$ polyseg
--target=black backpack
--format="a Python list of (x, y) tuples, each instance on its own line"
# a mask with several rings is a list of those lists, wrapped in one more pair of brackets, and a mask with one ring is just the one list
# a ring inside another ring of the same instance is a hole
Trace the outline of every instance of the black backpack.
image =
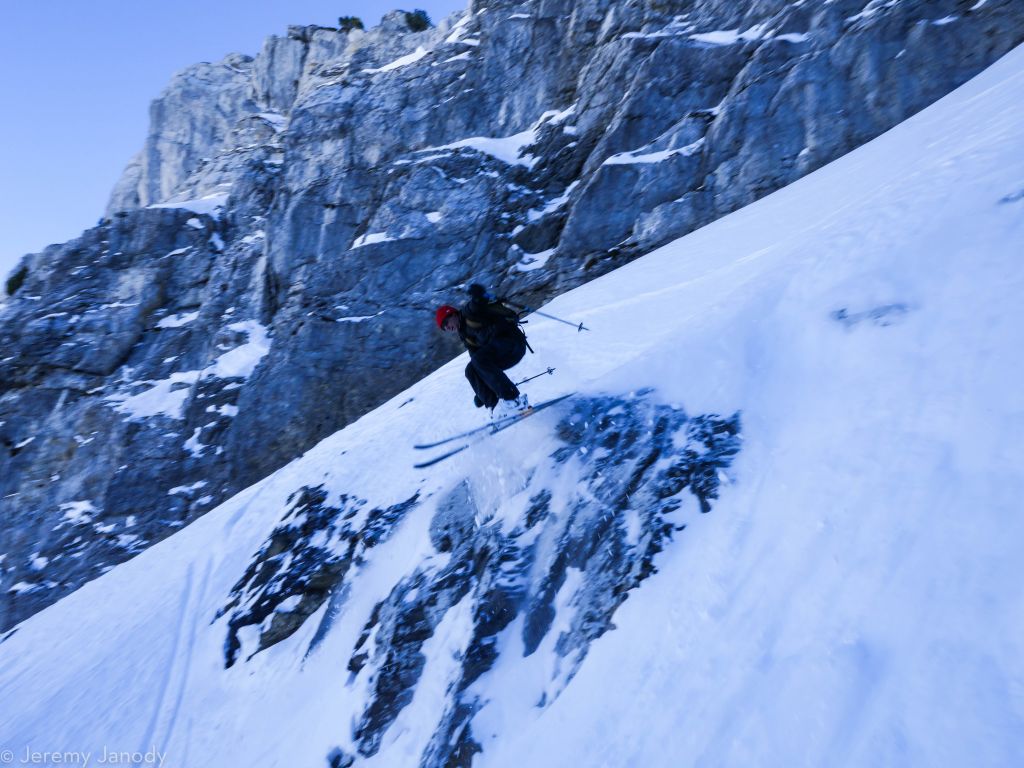
[(506, 305), (503, 298), (491, 296), (480, 284), (474, 284), (469, 287), (470, 303), (467, 307), (468, 313), (467, 320), (471, 322), (482, 321), (495, 326), (505, 333), (519, 335), (528, 350), (533, 353), (532, 347), (529, 345), (526, 334), (522, 326), (524, 322), (521, 318), (522, 313)]

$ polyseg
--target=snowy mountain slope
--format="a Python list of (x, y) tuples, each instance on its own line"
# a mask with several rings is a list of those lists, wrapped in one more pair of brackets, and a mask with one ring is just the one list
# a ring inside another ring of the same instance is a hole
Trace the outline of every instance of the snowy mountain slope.
[[(740, 0), (479, 0), (427, 30), (399, 10), (370, 30), (291, 26), (253, 57), (237, 54), (189, 68), (175, 76), (153, 104), (146, 145), (115, 190), (107, 216), (80, 237), (26, 257), (12, 277), (12, 297), (0, 309), (0, 582), (0, 633), (171, 534), (416, 382), (462, 351), (456, 339), (439, 339), (423, 315), (473, 280), (540, 304), (780, 188), (877, 136), (961, 85), (1024, 40), (1024, 4), (1017, 0)], [(242, 346), (263, 352), (247, 376), (229, 375), (214, 361)]]
[(549, 312), (587, 322), (591, 335), (538, 319), (528, 325), (535, 350), (520, 371), (559, 368), (529, 391), (534, 401), (572, 389), (581, 395), (436, 468), (415, 472), (413, 442), (472, 426), (459, 359), (185, 529), (20, 625), (0, 646), (0, 748), (46, 750), (157, 750), (168, 765), (756, 765), (1010, 765), (1024, 749), (1024, 582), (1020, 560), (1024, 409), (1020, 298), (1024, 293), (1024, 49), (1017, 49), (960, 90), (874, 142), (773, 195), (552, 302)]

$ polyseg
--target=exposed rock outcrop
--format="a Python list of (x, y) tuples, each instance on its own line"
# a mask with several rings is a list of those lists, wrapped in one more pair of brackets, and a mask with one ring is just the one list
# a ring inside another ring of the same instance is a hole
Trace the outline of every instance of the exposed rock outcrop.
[[(435, 552), (375, 606), (349, 657), (347, 685), (366, 694), (366, 706), (352, 733), (362, 757), (374, 756), (397, 717), (411, 703), (435, 641), (445, 623), (462, 628), (466, 646), (452, 661), (458, 665), (457, 684), (448, 687), (438, 724), (419, 764), (425, 766), (468, 765), (479, 748), (470, 722), (484, 703), (471, 686), (508, 654), (512, 665), (536, 654), (552, 673), (535, 706), (551, 705), (582, 665), (591, 643), (613, 627), (612, 617), (630, 592), (656, 571), (656, 555), (686, 525), (679, 523), (683, 513), (709, 512), (740, 446), (740, 418), (706, 415), (690, 418), (683, 410), (652, 402), (648, 391), (629, 395), (572, 399), (557, 429), (560, 448), (538, 464), (501, 513), (477, 503), (470, 479), (460, 482), (437, 502), (429, 535)], [(228, 615), (225, 666), (246, 660), (297, 632), (328, 599), (344, 604), (346, 574), (369, 560), (369, 551), (390, 536), (418, 501), (418, 495), (392, 507), (370, 509), (367, 502), (345, 496), (331, 498), (322, 487), (295, 491), (280, 522), (242, 575), (220, 615)], [(336, 611), (323, 611), (307, 653), (326, 635)]]

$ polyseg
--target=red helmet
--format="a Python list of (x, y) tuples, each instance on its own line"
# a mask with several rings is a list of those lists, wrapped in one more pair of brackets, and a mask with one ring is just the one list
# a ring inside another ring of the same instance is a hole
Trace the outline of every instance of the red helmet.
[(443, 327), (444, 322), (450, 317), (458, 314), (458, 310), (450, 305), (443, 305), (436, 310), (436, 323), (439, 328)]

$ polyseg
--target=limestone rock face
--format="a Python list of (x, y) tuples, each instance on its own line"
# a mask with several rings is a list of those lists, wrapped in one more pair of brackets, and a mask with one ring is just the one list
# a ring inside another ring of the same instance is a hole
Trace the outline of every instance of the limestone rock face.
[(108, 207), (108, 213), (168, 200), (198, 165), (226, 147), (225, 142), (239, 120), (258, 111), (250, 97), (253, 70), (251, 57), (233, 54), (217, 64), (201, 63), (175, 74), (167, 90), (150, 105), (150, 130), (144, 147), (137, 161), (133, 161), (116, 187)]
[(780, 188), (883, 132), (958, 86), (1024, 39), (1024, 7), (1016, 0), (834, 0), (828, 3), (704, 0), (474, 0), (468, 9), (419, 32), (400, 11), (368, 31), (296, 26), (267, 41), (255, 57), (236, 55), (178, 73), (152, 106), (149, 136), (113, 191), (105, 221), (76, 240), (25, 258), (25, 282), (0, 308), (0, 516), (0, 630), (12, 625), (244, 488), (415, 381), (460, 351), (432, 328), (432, 308), (461, 299), (460, 288), (473, 280), (531, 303), (577, 285)]

